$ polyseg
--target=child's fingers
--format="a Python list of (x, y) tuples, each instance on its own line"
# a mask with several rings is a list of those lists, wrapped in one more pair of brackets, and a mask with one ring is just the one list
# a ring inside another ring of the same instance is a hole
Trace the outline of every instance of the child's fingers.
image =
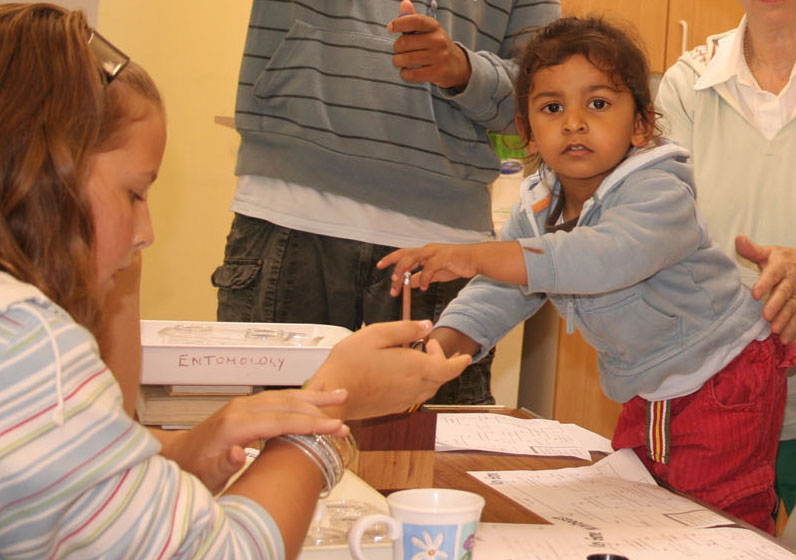
[(383, 257), (375, 264), (378, 269), (383, 269), (387, 268), (396, 262), (399, 257), (402, 250), (397, 250)]
[[(419, 266), (413, 258), (412, 260), (401, 260), (396, 263), (391, 276), (390, 293), (393, 297), (395, 297), (401, 294), (403, 289), (406, 272), (411, 272)], [(411, 276), (410, 279), (410, 286), (411, 282)]]

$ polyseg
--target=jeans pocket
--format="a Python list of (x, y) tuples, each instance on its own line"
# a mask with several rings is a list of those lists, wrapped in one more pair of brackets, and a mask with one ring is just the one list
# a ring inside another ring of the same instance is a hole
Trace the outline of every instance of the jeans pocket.
[(256, 259), (227, 258), (222, 265), (216, 268), (211, 277), (211, 284), (218, 288), (218, 304), (217, 320), (222, 321), (232, 321), (247, 322), (252, 320), (257, 282), (262, 266), (262, 260)]

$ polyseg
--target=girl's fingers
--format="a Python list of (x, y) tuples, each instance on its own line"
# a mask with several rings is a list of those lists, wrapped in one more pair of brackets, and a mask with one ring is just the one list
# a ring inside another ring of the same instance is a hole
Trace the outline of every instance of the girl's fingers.
[(200, 477), (203, 482), (211, 492), (216, 493), (223, 489), (229, 478), (244, 466), (245, 462), (245, 453), (240, 446), (234, 445), (224, 452), (213, 458), (211, 458), (205, 466), (201, 467), (202, 472)]
[(298, 413), (268, 412), (260, 414), (252, 414), (244, 419), (246, 426), (241, 428), (234, 440), (241, 444), (257, 439), (269, 439), (290, 433), (299, 434), (325, 434), (346, 433), (347, 428), (340, 419), (311, 416)]
[(325, 406), (341, 404), (345, 402), (348, 397), (348, 391), (344, 388), (337, 389), (328, 391), (305, 389), (292, 390), (291, 395), (307, 403), (317, 406)]
[(358, 331), (351, 336), (351, 340), (368, 346), (372, 348), (389, 348), (411, 343), (426, 336), (431, 332), (433, 326), (430, 320), (423, 320), (419, 321), (398, 321), (372, 324)]
[(237, 399), (234, 404), (236, 411), (241, 414), (271, 412), (276, 413), (285, 413), (294, 412), (314, 416), (325, 416), (324, 412), (317, 407), (336, 405), (344, 403), (348, 396), (347, 390), (343, 388), (327, 391), (321, 391), (308, 388), (306, 389), (274, 390), (262, 391), (254, 395)]

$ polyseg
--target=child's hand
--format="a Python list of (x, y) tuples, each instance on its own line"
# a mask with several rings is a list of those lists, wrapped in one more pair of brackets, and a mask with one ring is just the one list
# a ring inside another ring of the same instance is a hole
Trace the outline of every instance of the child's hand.
[(411, 287), (419, 287), (425, 291), (431, 282), (444, 282), (459, 278), (469, 278), (479, 273), (476, 255), (479, 244), (430, 244), (423, 247), (416, 248), (400, 249), (382, 258), (377, 264), (377, 268), (382, 269), (395, 265), (391, 278), (390, 294), (395, 297), (401, 293), (404, 275), (404, 271), (412, 271), (421, 266), (422, 270), (411, 277)]

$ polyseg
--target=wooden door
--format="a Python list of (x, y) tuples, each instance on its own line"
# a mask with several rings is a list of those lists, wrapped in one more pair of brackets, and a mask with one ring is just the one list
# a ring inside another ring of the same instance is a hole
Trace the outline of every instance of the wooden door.
[(669, 0), (561, 0), (562, 12), (563, 16), (575, 16), (598, 15), (603, 17), (609, 21), (621, 25), (630, 24), (643, 42), (646, 49), (651, 71), (659, 73), (664, 71), (666, 40), (667, 18)]
[(737, 27), (744, 13), (736, 0), (669, 0), (669, 15), (665, 55), (666, 69), (673, 64), (683, 52), (683, 42), (685, 38), (685, 49), (690, 50), (705, 43), (706, 37)]
[(609, 438), (612, 436), (621, 409), (621, 405), (607, 398), (600, 389), (596, 351), (588, 345), (577, 331), (573, 334), (567, 334), (563, 318), (559, 326), (555, 393), (553, 411), (553, 418), (561, 422), (574, 423)]

